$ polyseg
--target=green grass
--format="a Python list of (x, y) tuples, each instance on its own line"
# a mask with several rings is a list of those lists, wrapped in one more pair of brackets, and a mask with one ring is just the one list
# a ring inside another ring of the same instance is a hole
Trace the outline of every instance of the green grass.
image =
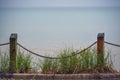
[[(96, 49), (91, 49), (87, 50), (80, 54), (76, 55), (76, 53), (80, 52), (77, 50), (69, 49), (65, 49), (61, 51), (60, 50), (60, 55), (57, 56), (61, 58), (59, 59), (45, 59), (41, 65), (42, 71), (42, 73), (58, 73), (63, 74), (63, 73), (67, 74), (72, 73), (100, 73), (115, 72), (115, 70), (111, 67), (113, 66), (112, 63), (110, 56), (110, 54), (108, 53), (105, 54), (107, 55), (103, 58), (105, 59), (101, 58), (99, 58), (99, 62), (100, 61), (103, 59), (104, 63), (101, 63), (97, 64), (98, 60), (97, 62), (97, 53)], [(71, 56), (72, 57), (67, 57), (67, 56)]]
[[(25, 56), (24, 52), (23, 52), (19, 50), (18, 51), (16, 59), (16, 66), (17, 72), (27, 72), (27, 69), (31, 68), (31, 61), (32, 59), (30, 54), (26, 54)], [(8, 72), (9, 70), (9, 60), (10, 62), (9, 54), (5, 52), (1, 52), (0, 50), (0, 71), (4, 72)]]
[(18, 50), (17, 56), (16, 59), (16, 64), (17, 72), (29, 72), (27, 70), (31, 68), (31, 61), (32, 59), (30, 54), (26, 54), (26, 56), (23, 51)]
[(9, 68), (9, 56), (6, 52), (4, 53), (0, 51), (0, 71), (7, 72)]
[[(73, 74), (80, 73), (111, 73), (116, 72), (113, 68), (113, 63), (111, 59), (110, 52), (104, 53), (105, 54), (104, 57), (103, 62), (105, 63), (99, 63), (98, 65), (97, 56), (97, 50), (95, 49), (90, 49), (83, 52), (79, 54), (76, 54), (80, 52), (80, 50), (76, 50), (68, 48), (69, 49), (65, 49), (60, 51), (58, 56), (57, 57), (61, 58), (59, 59), (50, 59), (46, 58), (43, 60), (39, 62), (36, 62), (36, 63), (38, 67), (36, 67), (36, 69), (40, 69), (41, 71), (41, 73), (49, 74), (54, 73), (59, 74), (57, 73), (62, 74), (71, 74), (75, 73)], [(27, 54), (19, 49), (18, 50), (18, 51), (16, 59), (16, 66), (17, 72), (28, 72), (27, 70), (31, 68), (32, 68), (32, 64), (31, 66), (32, 60), (32, 56), (29, 54)], [(0, 71), (8, 71), (9, 69), (9, 54), (5, 53), (2, 53), (0, 50)], [(99, 61), (103, 60), (101, 59), (103, 58), (99, 58)], [(67, 56), (71, 56), (72, 57), (67, 57)]]

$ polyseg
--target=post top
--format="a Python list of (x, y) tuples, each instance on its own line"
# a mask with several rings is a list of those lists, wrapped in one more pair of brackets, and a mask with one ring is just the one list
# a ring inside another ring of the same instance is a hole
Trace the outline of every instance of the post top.
[(96, 37), (104, 37), (104, 33), (98, 33), (98, 36)]
[(10, 37), (11, 38), (17, 38), (17, 33), (12, 33)]

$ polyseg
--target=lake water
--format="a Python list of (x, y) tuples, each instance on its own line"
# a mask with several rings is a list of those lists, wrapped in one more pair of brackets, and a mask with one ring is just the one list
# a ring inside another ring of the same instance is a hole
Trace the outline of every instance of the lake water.
[[(105, 40), (113, 43), (120, 44), (120, 36), (119, 38), (120, 32), (120, 8), (16, 8), (1, 8), (0, 11), (0, 43), (8, 42), (11, 33), (17, 33), (18, 35), (18, 42), (22, 44), (28, 48), (34, 51), (44, 55), (45, 53), (51, 55), (51, 54), (55, 54), (55, 52), (65, 48), (72, 47), (76, 49), (83, 48), (87, 47), (87, 46), (96, 41), (97, 35), (99, 33), (104, 32), (105, 34)], [(120, 56), (120, 48), (115, 47), (106, 45), (105, 47), (110, 49), (112, 54), (114, 58), (115, 63), (119, 69), (120, 64), (118, 64)]]

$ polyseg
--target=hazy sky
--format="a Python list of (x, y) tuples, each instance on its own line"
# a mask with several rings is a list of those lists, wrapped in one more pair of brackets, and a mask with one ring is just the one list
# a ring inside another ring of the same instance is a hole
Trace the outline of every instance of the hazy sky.
[(0, 0), (0, 7), (120, 7), (120, 0)]

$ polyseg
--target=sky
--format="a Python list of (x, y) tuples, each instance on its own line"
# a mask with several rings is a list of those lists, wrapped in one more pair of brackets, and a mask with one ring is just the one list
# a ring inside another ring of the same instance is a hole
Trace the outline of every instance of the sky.
[(4, 8), (8, 7), (6, 8), (10, 7), (14, 8), (19, 7), (17, 8), (26, 7), (120, 7), (120, 0), (0, 0), (0, 7)]

